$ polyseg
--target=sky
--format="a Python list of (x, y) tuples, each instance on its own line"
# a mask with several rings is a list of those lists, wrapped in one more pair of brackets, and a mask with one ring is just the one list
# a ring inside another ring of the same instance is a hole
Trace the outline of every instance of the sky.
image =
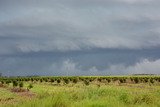
[(81, 75), (119, 75), (142, 74), (160, 74), (160, 5), (160, 0), (0, 0), (0, 71), (2, 75), (9, 76), (47, 75), (59, 76), (64, 75), (68, 76)]

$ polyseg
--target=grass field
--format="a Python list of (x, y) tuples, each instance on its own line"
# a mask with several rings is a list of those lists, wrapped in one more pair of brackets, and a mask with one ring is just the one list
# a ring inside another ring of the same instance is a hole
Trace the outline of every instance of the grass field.
[[(154, 77), (150, 76), (142, 77), (137, 76), (135, 77), (53, 77), (33, 77), (28, 79), (28, 77), (14, 78), (1, 78), (0, 93), (0, 107), (160, 107), (160, 87), (159, 76)], [(23, 82), (23, 87), (15, 86), (13, 88), (13, 81), (17, 80), (18, 84), (19, 82)], [(33, 88), (27, 90), (27, 87), (32, 83)]]

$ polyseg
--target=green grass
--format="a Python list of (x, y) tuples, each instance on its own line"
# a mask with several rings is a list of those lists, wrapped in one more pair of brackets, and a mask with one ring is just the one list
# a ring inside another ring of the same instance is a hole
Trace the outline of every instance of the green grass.
[[(148, 93), (148, 91), (147, 90), (143, 91), (137, 91), (139, 90), (135, 91), (138, 93), (133, 92), (129, 89), (124, 88), (126, 87), (108, 86), (103, 86), (99, 88), (93, 85), (94, 86), (89, 86), (81, 88), (78, 88), (74, 87), (74, 89), (69, 87), (64, 86), (56, 87), (50, 87), (50, 85), (48, 91), (42, 93), (39, 97), (39, 98), (31, 102), (25, 103), (19, 106), (19, 105), (16, 107), (40, 107), (38, 106), (45, 107), (158, 107), (160, 106), (160, 102), (159, 100), (160, 96), (156, 94), (159, 92), (157, 91)], [(59, 90), (56, 92), (50, 90), (57, 90), (55, 89)], [(39, 87), (38, 85), (36, 86), (40, 88), (43, 87), (40, 85)]]
[[(37, 95), (32, 98), (26, 98), (26, 96), (20, 96), (19, 93), (14, 93), (9, 90), (10, 89), (4, 88), (0, 88), (0, 99), (5, 99), (11, 97), (15, 99), (10, 102), (4, 103), (4, 101), (0, 101), (0, 107), (160, 107), (160, 84), (158, 83), (153, 84), (147, 83), (140, 83), (136, 84), (130, 83), (132, 84), (126, 83), (118, 84), (114, 83), (104, 84), (106, 83), (96, 81), (88, 83), (90, 84), (85, 86), (84, 82), (80, 81), (79, 82), (75, 84), (71, 82), (67, 84), (62, 83), (58, 84), (56, 82), (52, 83), (48, 82), (33, 82), (29, 81), (31, 82), (24, 82), (24, 87), (22, 88), (26, 88), (30, 83), (34, 84), (32, 89), (30, 89), (30, 93), (33, 93)], [(10, 83), (10, 88), (12, 87)]]

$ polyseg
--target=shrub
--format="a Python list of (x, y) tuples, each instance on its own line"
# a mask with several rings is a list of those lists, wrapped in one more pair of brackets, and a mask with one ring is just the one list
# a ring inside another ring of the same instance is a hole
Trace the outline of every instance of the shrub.
[(88, 80), (84, 80), (84, 84), (87, 85), (89, 85), (89, 81)]
[(31, 79), (32, 83), (34, 80), (32, 77)]
[(91, 78), (88, 80), (91, 82), (94, 80)]
[(20, 89), (21, 88), (24, 86), (23, 82), (20, 82), (19, 85)]
[(138, 83), (139, 81), (138, 77), (135, 77), (134, 80), (135, 83)]
[(73, 83), (77, 83), (78, 81), (77, 77), (76, 79), (75, 77), (73, 80)]
[(50, 78), (50, 82), (54, 82), (54, 81), (53, 77), (51, 80)]
[(160, 82), (160, 78), (158, 78), (158, 82)]
[(153, 85), (154, 81), (152, 77), (150, 80), (150, 84), (151, 82)]
[(28, 79), (26, 78), (23, 80), (28, 81)]
[(18, 85), (18, 83), (15, 79), (13, 82), (13, 87), (17, 87)]
[(120, 83), (124, 83), (126, 81), (122, 78), (119, 79)]
[(147, 83), (148, 82), (148, 78), (144, 78), (144, 82)]
[(106, 79), (109, 84), (110, 82), (112, 81), (108, 78)]
[(134, 79), (131, 77), (130, 78), (130, 79), (133, 83)]
[(4, 81), (2, 79), (1, 84), (4, 84)]
[(101, 82), (103, 80), (100, 78), (98, 78), (98, 81)]
[(48, 82), (48, 79), (46, 78), (42, 78), (42, 81)]
[(69, 84), (69, 79), (65, 78), (64, 81), (65, 84)]
[(43, 79), (40, 79), (40, 82), (43, 82)]
[(32, 84), (29, 84), (27, 88), (28, 91), (30, 89), (34, 87), (33, 86)]
[(61, 81), (60, 79), (57, 79), (57, 80), (58, 85)]
[(117, 77), (113, 77), (112, 79), (113, 81), (117, 81), (119, 79)]

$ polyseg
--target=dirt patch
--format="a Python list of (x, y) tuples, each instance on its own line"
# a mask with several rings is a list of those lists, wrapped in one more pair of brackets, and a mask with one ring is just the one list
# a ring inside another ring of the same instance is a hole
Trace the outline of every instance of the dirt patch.
[(26, 89), (16, 87), (14, 88), (6, 88), (6, 90), (10, 91), (15, 94), (17, 94), (15, 96), (11, 97), (4, 98), (0, 98), (0, 106), (3, 105), (8, 105), (6, 104), (13, 105), (23, 102), (32, 100), (37, 97), (36, 93), (34, 93)]
[(0, 84), (1, 89), (2, 88), (6, 88), (7, 86), (1, 83)]
[(29, 91), (25, 92), (18, 93), (19, 96), (25, 97), (32, 98), (36, 96), (36, 94)]
[(16, 93), (21, 92), (28, 92), (28, 90), (27, 89), (19, 88), (11, 88), (11, 92), (18, 92)]
[(11, 92), (17, 93), (15, 94), (18, 94), (18, 96), (27, 98), (32, 99), (30, 98), (36, 97), (36, 94), (26, 89), (18, 88), (13, 88), (12, 87)]
[(3, 87), (4, 85), (0, 83), (0, 87)]

